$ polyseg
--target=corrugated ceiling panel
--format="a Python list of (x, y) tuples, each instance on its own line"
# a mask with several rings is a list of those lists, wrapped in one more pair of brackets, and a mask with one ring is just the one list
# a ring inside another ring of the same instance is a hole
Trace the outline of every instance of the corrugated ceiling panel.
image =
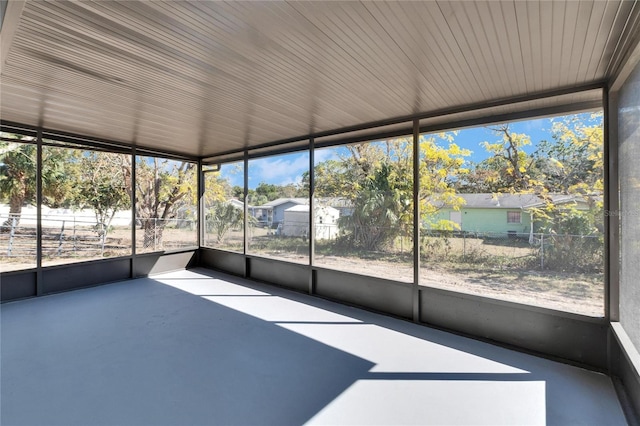
[[(523, 2), (506, 0), (457, 2), (273, 2), (129, 1), (27, 2), (19, 16), (9, 17), (19, 21), (18, 26), (3, 26), (14, 35), (0, 81), (2, 119), (184, 153), (204, 156), (366, 123), (532, 94), (605, 80), (625, 47), (620, 39), (628, 20), (640, 14), (637, 1), (586, 1)], [(553, 106), (557, 98), (536, 103)]]

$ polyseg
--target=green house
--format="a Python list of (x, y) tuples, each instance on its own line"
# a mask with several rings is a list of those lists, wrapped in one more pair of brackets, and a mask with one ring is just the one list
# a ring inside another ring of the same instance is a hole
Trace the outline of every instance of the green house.
[[(545, 202), (540, 196), (533, 194), (508, 194), (477, 193), (473, 194), (458, 194), (464, 201), (464, 205), (457, 210), (450, 207), (444, 206), (425, 224), (428, 229), (438, 229), (438, 222), (445, 221), (456, 224), (456, 230), (469, 232), (517, 235), (529, 234), (536, 231), (541, 223), (532, 218), (532, 210), (544, 206)], [(549, 194), (548, 196), (554, 204), (569, 204), (578, 209), (588, 209), (587, 202), (581, 197), (572, 195), (556, 194)]]

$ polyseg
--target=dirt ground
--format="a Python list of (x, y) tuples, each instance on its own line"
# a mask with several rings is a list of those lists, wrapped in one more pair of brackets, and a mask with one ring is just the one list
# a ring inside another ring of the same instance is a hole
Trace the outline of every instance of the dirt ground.
[[(436, 262), (430, 263), (424, 262), (420, 275), (421, 285), (515, 302), (597, 317), (604, 316), (604, 279), (602, 275), (565, 274), (548, 271), (521, 271), (490, 269), (475, 265)], [(353, 256), (337, 256), (316, 254), (316, 266), (329, 268), (405, 282), (412, 282), (413, 278), (412, 264), (386, 260), (364, 259)], [(106, 257), (129, 255), (130, 230), (115, 230), (110, 234), (105, 252)], [(164, 248), (168, 249), (195, 244), (195, 232), (181, 229), (166, 229), (164, 235)], [(4, 255), (1, 260), (1, 271), (7, 271), (35, 267), (35, 256), (25, 256), (8, 258)], [(302, 264), (308, 264), (308, 255), (272, 251), (262, 254), (269, 257)], [(55, 257), (44, 259), (43, 265), (62, 264), (100, 258), (98, 253), (87, 256), (71, 256)]]
[[(604, 279), (603, 275), (591, 276), (576, 274), (563, 274), (555, 272), (527, 271), (510, 271), (490, 270), (450, 264), (422, 266), (420, 275), (421, 285), (488, 297), (596, 317), (604, 316)], [(316, 256), (316, 264), (320, 266), (405, 282), (413, 282), (413, 270), (411, 265), (365, 259), (335, 257), (337, 256)]]

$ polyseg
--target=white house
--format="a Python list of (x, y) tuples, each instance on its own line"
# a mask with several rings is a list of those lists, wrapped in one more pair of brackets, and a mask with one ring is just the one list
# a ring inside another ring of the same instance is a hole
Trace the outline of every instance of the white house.
[(284, 219), (284, 211), (291, 207), (308, 203), (308, 198), (279, 198), (263, 205), (254, 207), (250, 209), (251, 214), (260, 222), (265, 224), (266, 226), (271, 227), (282, 223)]
[[(286, 236), (304, 236), (309, 234), (309, 205), (297, 205), (284, 210), (284, 221), (282, 233)], [(339, 210), (331, 207), (315, 207), (315, 239), (334, 239), (338, 234), (338, 226), (337, 222), (340, 215)]]

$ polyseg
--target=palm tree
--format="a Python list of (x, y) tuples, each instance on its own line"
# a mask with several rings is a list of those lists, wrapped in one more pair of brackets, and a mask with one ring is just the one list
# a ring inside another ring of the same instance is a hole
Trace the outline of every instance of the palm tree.
[(229, 230), (234, 229), (242, 228), (244, 222), (243, 219), (243, 210), (227, 202), (215, 202), (212, 207), (208, 209), (208, 212), (206, 217), (207, 231), (215, 234), (217, 243), (219, 244), (223, 243), (225, 237)]
[[(31, 143), (33, 138), (10, 134), (9, 137), (3, 137), (4, 142), (0, 142), (0, 199), (8, 200), (10, 208), (8, 220), (0, 226), (0, 230), (5, 231), (11, 226), (17, 226), (20, 220), (23, 206), (27, 203), (36, 203), (36, 161), (37, 146)], [(62, 148), (45, 147), (43, 151), (43, 167), (41, 171), (43, 204), (53, 207), (68, 205), (73, 202), (76, 189), (73, 184), (77, 180), (72, 176), (78, 165), (70, 159), (74, 154), (73, 150)]]
[(36, 156), (36, 146), (31, 144), (17, 143), (7, 143), (2, 149), (2, 159), (0, 162), (0, 197), (9, 201), (9, 217), (0, 227), (0, 231), (7, 231), (12, 225), (17, 226), (20, 220), (23, 205), (27, 202), (35, 200)]

